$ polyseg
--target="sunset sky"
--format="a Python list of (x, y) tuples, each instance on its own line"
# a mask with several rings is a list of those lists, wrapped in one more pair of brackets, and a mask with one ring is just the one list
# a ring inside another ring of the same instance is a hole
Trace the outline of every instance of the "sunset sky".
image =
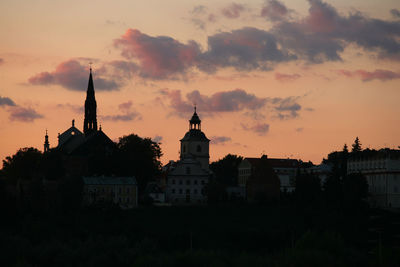
[(74, 118), (79, 129), (83, 128), (83, 109), (89, 74), (89, 63), (92, 62), (97, 104), (98, 121), (107, 135), (115, 141), (120, 137), (132, 133), (160, 142), (164, 155), (161, 161), (177, 160), (179, 156), (179, 141), (185, 134), (195, 103), (202, 122), (202, 129), (211, 141), (210, 154), (212, 162), (229, 153), (250, 157), (266, 154), (270, 157), (290, 157), (318, 163), (331, 151), (342, 149), (344, 143), (351, 145), (358, 135), (364, 148), (399, 147), (400, 143), (400, 2), (396, 0), (333, 0), (329, 1), (307, 0), (264, 1), (260, 0), (230, 1), (149, 0), (145, 1), (127, 0), (71, 0), (65, 1), (43, 0), (1, 0), (0, 5), (0, 144), (0, 159), (13, 154), (20, 148), (31, 146), (43, 150), (44, 136), (47, 128), (51, 147), (57, 146), (57, 135), (70, 127)]

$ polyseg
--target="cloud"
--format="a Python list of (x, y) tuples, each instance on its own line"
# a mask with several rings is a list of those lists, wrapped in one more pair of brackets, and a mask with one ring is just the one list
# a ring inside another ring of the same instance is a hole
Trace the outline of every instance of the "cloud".
[(274, 64), (295, 59), (295, 56), (290, 54), (286, 51), (279, 48), (277, 41), (274, 35), (269, 32), (249, 27), (240, 29), (229, 32), (222, 32), (208, 37), (208, 50), (202, 54), (201, 59), (198, 65), (199, 69), (206, 72), (211, 73), (215, 72), (219, 68), (232, 67), (237, 70), (241, 71), (260, 70), (270, 70)]
[(258, 123), (254, 125), (250, 126), (249, 126), (246, 124), (241, 123), (241, 125), (242, 129), (246, 131), (250, 131), (255, 133), (261, 136), (266, 135), (269, 131), (270, 125), (266, 123)]
[(101, 119), (105, 121), (115, 121), (113, 122), (121, 121), (125, 122), (128, 121), (132, 121), (136, 119), (141, 119), (141, 117), (140, 113), (136, 112), (130, 112), (125, 114), (109, 115), (101, 116)]
[(16, 106), (15, 102), (11, 99), (7, 97), (1, 97), (0, 95), (0, 107), (3, 106)]
[(275, 79), (281, 82), (291, 82), (300, 78), (302, 76), (298, 74), (286, 74), (277, 72), (276, 74), (275, 72)]
[(83, 111), (84, 113), (84, 107), (83, 105), (79, 105), (67, 103), (65, 104), (57, 104), (56, 107), (61, 109), (65, 109), (65, 108), (69, 109), (75, 113), (82, 114)]
[[(81, 64), (81, 62), (76, 59), (70, 59), (72, 60), (65, 61), (59, 64), (54, 71), (50, 72), (42, 72), (36, 75), (29, 78), (28, 82), (33, 85), (59, 85), (69, 90), (80, 91), (87, 91), (88, 76), (89, 78), (87, 66)], [(101, 90), (105, 91), (118, 90), (120, 85), (116, 80), (110, 79), (105, 78), (100, 75), (96, 77), (96, 72), (94, 72), (94, 82), (95, 90)]]
[(231, 142), (232, 139), (230, 137), (224, 136), (213, 136), (209, 139), (211, 139), (211, 143), (213, 143), (215, 145), (223, 145), (228, 142)]
[(244, 6), (240, 4), (232, 3), (230, 5), (226, 7), (221, 10), (222, 15), (226, 17), (227, 18), (232, 19), (239, 18), (241, 14), (244, 10)]
[(202, 15), (207, 13), (207, 7), (203, 5), (196, 5), (191, 11), (192, 14), (198, 15)]
[(295, 118), (299, 116), (299, 111), (300, 111), (302, 107), (301, 106), (297, 101), (299, 97), (295, 97), (291, 96), (292, 97), (280, 98), (269, 98), (268, 100), (273, 106), (274, 111), (276, 112), (276, 117), (281, 120), (290, 119)]
[(341, 75), (351, 78), (356, 77), (360, 78), (362, 81), (366, 82), (374, 80), (386, 81), (396, 79), (400, 79), (400, 72), (395, 72), (388, 70), (377, 69), (374, 71), (359, 70), (353, 71), (345, 70), (340, 70), (335, 71)]
[(295, 131), (298, 132), (303, 132), (304, 128), (300, 127), (298, 128), (296, 128)]
[(101, 116), (101, 119), (107, 121), (113, 121), (117, 122), (118, 121), (122, 121), (127, 122), (125, 121), (141, 120), (142, 118), (141, 114), (132, 108), (132, 101), (128, 101), (118, 105), (119, 110), (123, 113), (122, 114), (110, 115)]
[[(186, 79), (188, 71), (197, 70), (207, 73), (213, 73), (223, 68), (232, 68), (238, 71), (270, 71), (278, 64), (291, 61), (302, 61), (309, 64), (319, 64), (328, 61), (342, 61), (343, 51), (350, 45), (356, 45), (367, 52), (377, 55), (379, 59), (388, 58), (395, 60), (400, 60), (400, 21), (395, 21), (371, 18), (358, 11), (342, 15), (331, 5), (320, 0), (308, 0), (309, 6), (308, 13), (305, 17), (293, 18), (289, 15), (293, 12), (278, 0), (268, 0), (260, 11), (262, 16), (271, 20), (272, 24), (271, 29), (260, 29), (252, 27), (246, 27), (230, 31), (218, 32), (207, 37), (207, 49), (202, 49), (199, 43), (192, 40), (185, 43), (168, 36), (151, 36), (134, 29), (129, 29), (120, 37), (114, 40), (114, 46), (121, 51), (121, 55), (128, 61), (134, 64), (134, 73), (143, 78), (159, 80), (164, 79)], [(201, 29), (205, 29), (206, 23), (215, 21), (216, 17), (203, 6), (197, 6), (192, 10), (189, 20)], [(225, 16), (232, 18), (238, 17), (246, 9), (241, 5), (233, 3), (224, 9)], [(45, 82), (53, 77), (47, 77), (45, 72), (42, 77)], [(397, 14), (397, 8), (392, 13)]]
[(397, 9), (391, 9), (390, 12), (394, 18), (400, 18), (400, 11)]
[(222, 112), (232, 112), (246, 110), (254, 110), (262, 108), (266, 102), (266, 98), (260, 98), (241, 89), (237, 89), (230, 91), (217, 92), (210, 96), (202, 95), (199, 91), (195, 90), (186, 94), (186, 100), (182, 99), (181, 93), (178, 89), (173, 91), (166, 89), (159, 92), (170, 100), (170, 107), (179, 112), (191, 112), (195, 103), (200, 111), (205, 113)]
[(0, 64), (1, 66), (4, 62), (4, 59), (0, 58)]
[(198, 44), (193, 41), (189, 41), (186, 45), (170, 37), (162, 36), (153, 37), (142, 33), (135, 29), (128, 29), (124, 35), (114, 41), (114, 46), (118, 48), (122, 49), (121, 55), (127, 59), (133, 60), (131, 59), (137, 60), (140, 68), (140, 76), (152, 79), (161, 79), (182, 77), (190, 67), (194, 66), (197, 61), (200, 54), (200, 49)]
[(39, 119), (44, 117), (44, 116), (38, 113), (34, 109), (29, 107), (28, 108), (17, 106), (13, 106), (15, 107), (10, 108), (9, 113), (9, 119), (12, 121), (28, 122), (32, 122), (36, 119)]
[(163, 137), (158, 135), (157, 135), (153, 137), (152, 140), (153, 142), (160, 143), (163, 139)]
[(276, 21), (280, 20), (285, 19), (289, 12), (289, 11), (284, 4), (279, 1), (275, 0), (269, 0), (267, 1), (266, 1), (264, 6), (261, 11), (261, 16), (269, 19), (273, 21)]

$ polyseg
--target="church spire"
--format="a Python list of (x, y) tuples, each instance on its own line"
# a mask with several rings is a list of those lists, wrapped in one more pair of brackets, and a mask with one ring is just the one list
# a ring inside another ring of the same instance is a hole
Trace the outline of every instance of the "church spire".
[(84, 129), (84, 134), (87, 135), (93, 132), (97, 131), (97, 117), (96, 112), (97, 106), (95, 98), (95, 94), (93, 80), (92, 73), (92, 69), (90, 66), (90, 72), (88, 84), (87, 93), (85, 103), (85, 108)]
[(48, 137), (47, 128), (46, 131), (44, 146), (44, 153), (48, 152), (50, 147)]

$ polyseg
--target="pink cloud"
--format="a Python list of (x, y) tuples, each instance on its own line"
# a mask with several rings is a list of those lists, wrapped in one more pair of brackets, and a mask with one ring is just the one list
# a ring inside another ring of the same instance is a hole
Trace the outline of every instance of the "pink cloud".
[(298, 74), (286, 74), (277, 72), (276, 74), (275, 72), (275, 79), (281, 82), (291, 82), (300, 78), (302, 76)]
[(239, 4), (233, 3), (228, 6), (222, 9), (221, 11), (224, 16), (231, 19), (239, 18), (242, 11), (244, 11), (244, 6)]
[(228, 142), (231, 142), (232, 141), (231, 137), (223, 136), (212, 136), (211, 138), (210, 136), (211, 142), (215, 145), (223, 145)]
[(266, 102), (266, 98), (260, 98), (241, 89), (237, 89), (230, 91), (217, 92), (210, 96), (202, 95), (199, 91), (195, 90), (186, 95), (186, 100), (182, 100), (181, 92), (178, 90), (171, 91), (165, 88), (161, 93), (170, 100), (170, 106), (177, 111), (182, 112), (189, 112), (193, 109), (193, 105), (196, 104), (201, 111), (206, 113), (219, 112), (232, 112), (245, 110), (254, 110), (262, 108)]
[(144, 77), (155, 79), (163, 79), (185, 74), (186, 70), (195, 64), (201, 52), (198, 44), (193, 41), (189, 41), (188, 44), (184, 44), (170, 37), (162, 36), (153, 37), (142, 33), (135, 29), (128, 29), (125, 34), (118, 39), (114, 40), (114, 46), (122, 49), (121, 55), (128, 59), (134, 59), (138, 60), (141, 72), (140, 75)]
[[(28, 82), (33, 85), (50, 85), (52, 84), (59, 85), (69, 90), (84, 91), (87, 89), (88, 77), (88, 66), (82, 65), (78, 60), (73, 59), (66, 61), (62, 62), (58, 65), (54, 71), (50, 72), (42, 72), (36, 75), (29, 78)], [(102, 90), (115, 90), (119, 88), (119, 84), (115, 81), (113, 79), (109, 79), (98, 76), (96, 78), (96, 73), (94, 73), (95, 77), (94, 79), (95, 89)]]
[(32, 108), (29, 107), (27, 108), (19, 106), (16, 106), (9, 109), (9, 119), (12, 121), (31, 122), (32, 122), (36, 119), (39, 119), (44, 117), (44, 116), (40, 114)]
[(337, 70), (336, 72), (343, 76), (351, 78), (355, 77), (359, 77), (361, 80), (365, 82), (375, 80), (388, 81), (386, 80), (400, 79), (400, 72), (395, 72), (388, 70), (377, 69), (374, 71), (359, 70), (353, 71), (346, 70), (340, 69), (342, 70)]
[(255, 125), (249, 126), (245, 124), (242, 123), (241, 125), (242, 129), (246, 131), (250, 131), (255, 133), (261, 136), (266, 135), (269, 131), (270, 125), (266, 123), (256, 123)]
[(268, 18), (274, 21), (277, 20), (281, 20), (285, 18), (289, 12), (285, 5), (279, 1), (275, 0), (271, 0), (267, 1), (265, 6), (262, 8), (261, 12), (261, 16), (264, 17)]
[(0, 64), (1, 66), (4, 62), (4, 59), (0, 58)]

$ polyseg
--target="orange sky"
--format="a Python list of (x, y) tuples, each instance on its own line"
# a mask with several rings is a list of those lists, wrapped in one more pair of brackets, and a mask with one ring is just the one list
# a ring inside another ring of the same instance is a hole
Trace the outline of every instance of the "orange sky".
[(83, 107), (87, 85), (89, 62), (93, 62), (94, 80), (98, 110), (98, 119), (107, 135), (114, 140), (131, 133), (160, 140), (164, 163), (178, 158), (179, 141), (188, 129), (188, 120), (192, 114), (192, 106), (196, 102), (203, 130), (211, 142), (211, 160), (216, 160), (229, 153), (252, 157), (267, 154), (271, 157), (291, 157), (318, 163), (330, 152), (341, 149), (344, 143), (351, 144), (358, 135), (364, 147), (377, 148), (386, 147), (397, 148), (400, 144), (400, 104), (400, 5), (397, 1), (335, 0), (328, 3), (317, 0), (303, 1), (189, 1), (181, 0), (159, 1), (37, 1), (5, 0), (0, 2), (0, 30), (2, 34), (0, 45), (0, 155), (2, 159), (23, 147), (33, 146), (43, 150), (44, 134), (47, 128), (51, 146), (57, 146), (57, 135), (70, 127), (72, 118), (81, 130), (83, 122)]

